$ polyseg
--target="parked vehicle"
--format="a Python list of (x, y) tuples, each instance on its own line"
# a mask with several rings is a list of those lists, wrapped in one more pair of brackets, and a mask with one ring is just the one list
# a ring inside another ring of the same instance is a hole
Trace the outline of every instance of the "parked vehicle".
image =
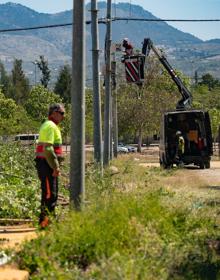
[(170, 167), (174, 164), (178, 164), (176, 157), (177, 143), (175, 143), (175, 136), (177, 131), (181, 132), (185, 141), (184, 148), (184, 152), (181, 164), (193, 164), (199, 166), (201, 169), (206, 168), (210, 168), (211, 155), (213, 154), (212, 139), (212, 134), (210, 120), (208, 112), (201, 110), (195, 110), (191, 108), (192, 104), (192, 96), (190, 91), (185, 86), (165, 57), (153, 44), (153, 43), (149, 38), (145, 38), (143, 43), (142, 54), (148, 56), (151, 49), (153, 51), (170, 76), (177, 86), (182, 98), (177, 103), (175, 111), (167, 112), (162, 116), (160, 138), (159, 154), (160, 156), (160, 164), (165, 168)]
[(133, 146), (126, 145), (126, 149), (127, 148), (129, 153), (133, 153), (137, 152), (137, 148)]
[(18, 141), (25, 145), (29, 145), (34, 144), (36, 143), (39, 137), (39, 134), (19, 134), (15, 136), (15, 141)]
[(210, 163), (212, 151), (212, 142), (211, 129), (209, 117), (208, 113), (200, 110), (191, 110), (193, 111), (188, 111), (168, 112), (163, 115), (161, 125), (159, 157), (160, 155), (160, 164), (166, 168), (171, 166), (175, 163), (175, 155), (176, 145), (175, 141), (176, 131), (181, 131), (185, 141), (185, 149), (182, 160), (184, 164), (193, 164), (198, 166), (202, 169), (206, 168), (210, 168)]
[(128, 153), (129, 152), (127, 147), (120, 143), (119, 145), (118, 143), (117, 152), (120, 153)]

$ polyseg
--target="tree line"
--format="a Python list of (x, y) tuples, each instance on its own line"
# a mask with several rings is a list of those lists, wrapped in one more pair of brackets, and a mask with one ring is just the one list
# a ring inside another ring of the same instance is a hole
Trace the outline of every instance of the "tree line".
[[(22, 65), (22, 60), (18, 59), (14, 60), (13, 67), (10, 73), (6, 72), (4, 65), (1, 61), (0, 64), (0, 135), (9, 135), (21, 133), (37, 133), (40, 124), (47, 116), (48, 105), (55, 102), (60, 102), (64, 103), (67, 111), (66, 117), (62, 125), (63, 134), (66, 139), (70, 136), (71, 96), (71, 69), (70, 65), (65, 65), (61, 66), (53, 90), (47, 88), (51, 77), (51, 71), (47, 60), (42, 56), (40, 56), (37, 65), (41, 72), (41, 77), (40, 84), (33, 86), (25, 75)], [(181, 97), (176, 86), (168, 74), (157, 60), (150, 56), (147, 62), (145, 72), (145, 80), (141, 89), (134, 84), (126, 84), (124, 70), (120, 65), (119, 70), (120, 75), (117, 76), (117, 91), (112, 94), (117, 94), (118, 106), (118, 115), (119, 141), (138, 143), (140, 147), (147, 137), (155, 134), (159, 135), (160, 122), (161, 116), (166, 110), (174, 110), (177, 102)], [(220, 102), (219, 98), (220, 90), (220, 81), (212, 76), (210, 73), (203, 75), (199, 81), (191, 84), (189, 79), (181, 73), (178, 73), (185, 84), (191, 91), (193, 96), (193, 107), (210, 111), (213, 134), (217, 137), (220, 118)], [(93, 98), (92, 89), (86, 89), (86, 143), (92, 142), (93, 136)], [(104, 117), (104, 88), (101, 86), (102, 102), (102, 113)]]

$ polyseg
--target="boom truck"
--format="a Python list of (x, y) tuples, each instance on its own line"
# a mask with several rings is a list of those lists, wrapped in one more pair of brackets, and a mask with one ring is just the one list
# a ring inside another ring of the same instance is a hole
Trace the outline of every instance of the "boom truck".
[(142, 54), (146, 58), (152, 50), (161, 63), (167, 71), (178, 88), (181, 95), (181, 99), (177, 103), (175, 111), (170, 111), (163, 114), (161, 122), (159, 151), (160, 165), (165, 168), (171, 167), (175, 164), (179, 165), (175, 158), (176, 148), (176, 132), (181, 131), (185, 141), (185, 147), (182, 161), (184, 165), (193, 164), (201, 168), (199, 169), (210, 168), (211, 155), (213, 154), (212, 135), (209, 115), (207, 111), (192, 109), (192, 93), (188, 90), (169, 63), (166, 58), (154, 45), (150, 38), (145, 38), (142, 47)]

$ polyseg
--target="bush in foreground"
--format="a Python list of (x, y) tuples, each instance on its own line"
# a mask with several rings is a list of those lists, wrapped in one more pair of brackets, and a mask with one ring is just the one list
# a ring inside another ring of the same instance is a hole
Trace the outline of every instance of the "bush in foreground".
[[(213, 219), (208, 217), (205, 208), (189, 209), (180, 206), (176, 208), (164, 207), (164, 196), (168, 200), (175, 200), (175, 194), (164, 191), (163, 188), (156, 188), (149, 191), (138, 190), (126, 193), (117, 190), (110, 175), (103, 178), (109, 189), (104, 188), (105, 183), (100, 187), (102, 181), (98, 176), (96, 188), (97, 196), (93, 196), (84, 211), (69, 213), (60, 224), (55, 224), (44, 234), (40, 235), (38, 239), (26, 244), (23, 250), (17, 255), (16, 259), (21, 268), (30, 270), (32, 279), (133, 279), (219, 279), (220, 260), (218, 250), (219, 244), (218, 237), (220, 232)], [(154, 169), (144, 175), (152, 178), (155, 174), (159, 177), (160, 169)], [(94, 175), (91, 185), (95, 187)], [(126, 169), (126, 176), (131, 170)], [(142, 179), (147, 181), (146, 177)]]

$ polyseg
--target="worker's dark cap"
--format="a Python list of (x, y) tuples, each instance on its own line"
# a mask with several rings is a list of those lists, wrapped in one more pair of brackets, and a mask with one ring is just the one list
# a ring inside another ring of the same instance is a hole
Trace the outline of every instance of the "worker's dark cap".
[(54, 103), (56, 104), (51, 104), (49, 107), (48, 115), (50, 115), (55, 111), (59, 111), (61, 108), (63, 111), (64, 107), (63, 104), (59, 103)]

